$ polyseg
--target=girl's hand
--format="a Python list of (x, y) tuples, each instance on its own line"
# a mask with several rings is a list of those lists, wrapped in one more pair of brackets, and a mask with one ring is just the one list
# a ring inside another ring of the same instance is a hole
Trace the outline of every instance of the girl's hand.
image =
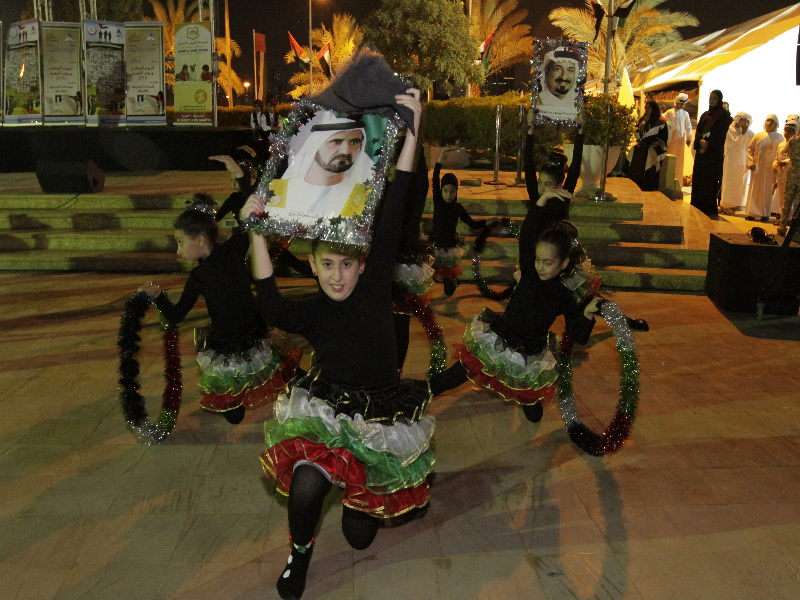
[(545, 206), (548, 200), (554, 198), (563, 201), (572, 199), (573, 195), (566, 190), (562, 188), (558, 188), (556, 189), (548, 190), (542, 194), (536, 204), (541, 207)]
[(247, 201), (240, 212), (240, 217), (243, 222), (252, 215), (263, 215), (265, 211), (265, 200), (261, 197), (253, 194), (249, 196)]
[(578, 114), (576, 118), (576, 122), (579, 132), (583, 129), (584, 126), (586, 121), (585, 114), (583, 110), (581, 110)]
[(602, 298), (596, 297), (586, 306), (584, 311), (584, 315), (587, 319), (594, 320), (594, 313), (597, 313), (599, 309), (599, 304)]
[(414, 131), (409, 127), (406, 132), (404, 143), (397, 160), (396, 167), (396, 171), (412, 172), (414, 169), (414, 158), (416, 150), (416, 141), (419, 134), (420, 119), (422, 110), (422, 106), (420, 100), (420, 90), (413, 88), (409, 88), (406, 94), (400, 94), (395, 96), (396, 103), (412, 110), (414, 116), (413, 121)]
[(161, 288), (156, 284), (152, 284), (151, 282), (147, 282), (147, 283), (139, 288), (137, 292), (145, 292), (150, 298), (154, 298), (158, 297), (161, 293)]
[(411, 109), (414, 115), (414, 136), (416, 137), (419, 132), (419, 126), (422, 109), (422, 106), (420, 100), (420, 91), (415, 88), (410, 88), (406, 90), (406, 94), (400, 94), (395, 96), (396, 103)]

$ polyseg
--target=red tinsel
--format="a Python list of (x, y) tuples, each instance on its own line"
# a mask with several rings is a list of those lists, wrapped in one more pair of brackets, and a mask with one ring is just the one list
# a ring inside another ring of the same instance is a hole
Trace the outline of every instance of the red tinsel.
[(392, 310), (396, 313), (414, 315), (421, 323), (425, 331), (429, 341), (436, 340), (443, 340), (443, 333), (441, 328), (436, 321), (435, 316), (430, 306), (430, 301), (427, 295), (419, 296), (410, 292), (404, 292), (403, 295), (394, 299)]
[(162, 397), (162, 409), (172, 410), (177, 414), (180, 408), (182, 393), (182, 385), (181, 362), (179, 343), (179, 335), (177, 327), (173, 326), (164, 331), (163, 339), (164, 355), (164, 371), (166, 382)]

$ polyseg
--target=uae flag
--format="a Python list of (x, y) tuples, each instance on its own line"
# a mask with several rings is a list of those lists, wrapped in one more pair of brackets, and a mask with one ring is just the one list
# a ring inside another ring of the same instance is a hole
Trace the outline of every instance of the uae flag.
[(637, 0), (627, 0), (617, 8), (614, 13), (614, 33), (616, 33), (616, 30), (620, 23), (624, 27), (625, 22), (631, 11), (636, 1)]
[(491, 49), (492, 39), (496, 31), (497, 27), (496, 26), (479, 48), (479, 52), (481, 57), (481, 62), (485, 73), (488, 73), (490, 67), (491, 55)]
[(295, 39), (289, 31), (289, 39), (293, 56), (296, 63), (301, 69), (307, 68), (309, 64), (309, 59), (302, 57), (303, 51)]
[(593, 41), (594, 42), (597, 38), (601, 29), (603, 19), (606, 15), (605, 9), (601, 3), (597, 0), (595, 0), (593, 6), (593, 10), (595, 21), (595, 35)]
[(317, 53), (317, 59), (323, 72), (328, 79), (332, 78), (331, 60), (330, 47), (330, 41), (323, 46), (323, 48)]

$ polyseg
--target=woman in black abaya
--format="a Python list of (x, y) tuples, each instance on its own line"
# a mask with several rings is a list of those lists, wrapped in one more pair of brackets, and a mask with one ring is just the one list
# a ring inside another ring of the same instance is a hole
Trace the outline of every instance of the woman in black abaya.
[(709, 108), (699, 119), (694, 142), (695, 156), (692, 183), (691, 204), (709, 216), (716, 215), (718, 211), (717, 200), (721, 184), (723, 169), (724, 146), (727, 130), (732, 122), (732, 118), (728, 110), (724, 109), (722, 105), (723, 93), (718, 90), (714, 90), (710, 93), (709, 102)]

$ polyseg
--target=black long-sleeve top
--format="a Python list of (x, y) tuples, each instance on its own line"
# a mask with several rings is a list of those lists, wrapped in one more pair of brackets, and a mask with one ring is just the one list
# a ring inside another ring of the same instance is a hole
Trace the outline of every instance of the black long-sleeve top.
[(202, 295), (205, 300), (213, 329), (208, 339), (208, 346), (221, 353), (244, 352), (253, 346), (265, 333), (267, 328), (264, 320), (257, 310), (245, 264), (245, 258), (249, 245), (249, 238), (238, 230), (224, 243), (215, 245), (210, 255), (201, 261), (190, 273), (179, 301), (175, 305), (162, 293), (154, 299), (155, 304), (172, 325), (176, 325), (183, 320)]
[(418, 249), (420, 234), (420, 225), (429, 189), (428, 170), (424, 155), (422, 153), (419, 159), (416, 173), (412, 177), (408, 192), (408, 200), (406, 204), (403, 219), (401, 238), (398, 250), (398, 262), (410, 262), (414, 257)]
[(545, 348), (548, 331), (557, 317), (563, 314), (568, 331), (577, 342), (583, 344), (587, 343), (594, 325), (594, 320), (586, 318), (570, 290), (562, 284), (560, 276), (542, 282), (535, 270), (531, 273), (523, 276), (515, 289), (502, 317), (491, 326), (493, 331), (503, 338), (511, 348), (524, 354), (537, 354)]
[(221, 207), (216, 213), (215, 218), (217, 222), (221, 221), (228, 213), (233, 213), (235, 219), (239, 222), (239, 214), (247, 200), (248, 195), (241, 192), (233, 192), (226, 198)]
[(463, 206), (458, 203), (457, 199), (451, 202), (445, 202), (441, 192), (441, 182), (440, 177), (441, 163), (437, 162), (434, 167), (433, 178), (433, 196), (434, 210), (432, 228), (429, 239), (436, 247), (445, 249), (454, 247), (459, 243), (456, 231), (459, 219), (463, 221), (474, 230), (485, 226), (486, 220), (478, 220), (472, 219)]
[(282, 297), (273, 277), (257, 280), (256, 285), (260, 305), (282, 330), (303, 335), (313, 346), (317, 365), (323, 377), (332, 382), (356, 389), (378, 388), (391, 385), (399, 381), (394, 324), (391, 308), (391, 283), (394, 263), (400, 239), (405, 200), (412, 174), (398, 170), (381, 207), (370, 252), (364, 270), (350, 296), (342, 301), (332, 300), (321, 290), (306, 303)]
[[(538, 181), (534, 163), (533, 153), (534, 135), (526, 134), (524, 161), (526, 185), (530, 202), (526, 216), (521, 227), (519, 239), (519, 252), (520, 268), (523, 273), (534, 270), (535, 250), (538, 240), (542, 233), (556, 223), (569, 218), (570, 199), (549, 198), (544, 207), (536, 206), (540, 196), (538, 190)], [(583, 133), (578, 133), (575, 138), (573, 156), (563, 187), (567, 191), (573, 194), (580, 175), (582, 154), (584, 139)]]

